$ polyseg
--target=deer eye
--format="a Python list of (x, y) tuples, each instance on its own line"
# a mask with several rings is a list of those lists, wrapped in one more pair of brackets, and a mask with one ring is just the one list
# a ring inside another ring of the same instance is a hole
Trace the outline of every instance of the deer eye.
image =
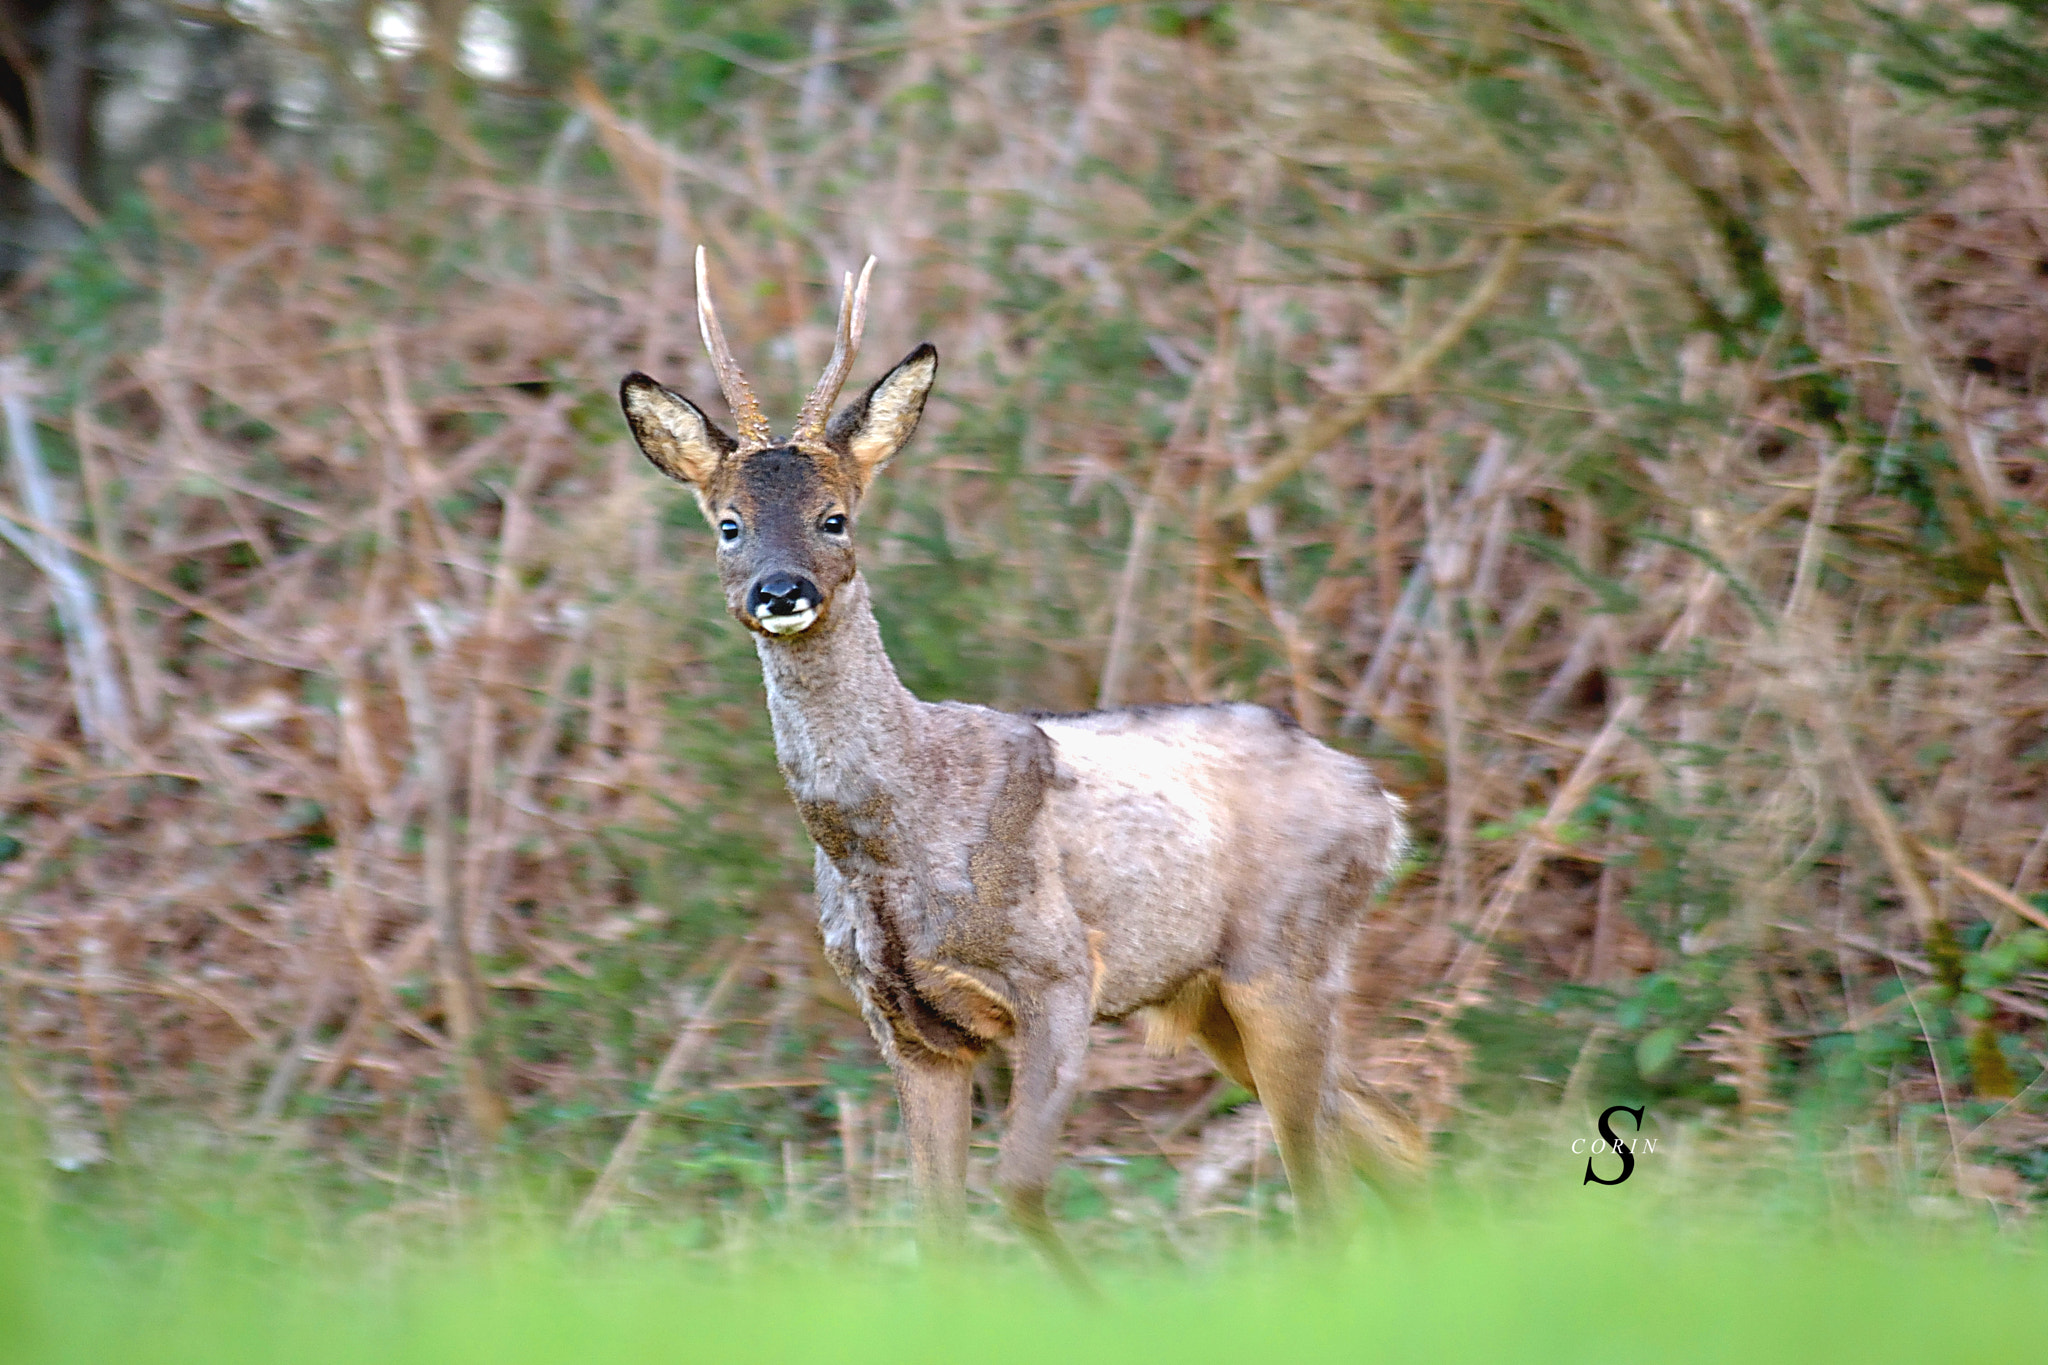
[(834, 513), (824, 518), (820, 524), (820, 528), (826, 535), (842, 535), (846, 533), (847, 527), (847, 517), (842, 513)]
[(718, 529), (722, 539), (727, 542), (735, 541), (741, 533), (741, 526), (737, 519), (730, 517), (726, 517), (719, 522)]

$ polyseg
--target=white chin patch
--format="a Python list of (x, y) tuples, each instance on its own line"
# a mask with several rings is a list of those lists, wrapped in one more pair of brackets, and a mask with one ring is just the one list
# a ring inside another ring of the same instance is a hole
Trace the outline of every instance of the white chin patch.
[(816, 620), (818, 613), (816, 609), (808, 607), (796, 613), (778, 616), (756, 616), (758, 622), (766, 631), (779, 635), (788, 635), (801, 632)]

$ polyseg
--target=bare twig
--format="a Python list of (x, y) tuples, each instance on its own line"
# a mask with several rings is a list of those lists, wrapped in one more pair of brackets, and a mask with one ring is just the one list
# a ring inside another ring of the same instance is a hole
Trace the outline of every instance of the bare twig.
[(1365, 418), (1383, 399), (1406, 392), (1493, 307), (1512, 279), (1527, 248), (1528, 235), (1519, 232), (1506, 237), (1466, 297), (1425, 340), (1359, 394), (1336, 405), (1324, 415), (1311, 420), (1289, 443), (1287, 448), (1230, 491), (1213, 513), (1221, 519), (1241, 514), (1264, 499)]
[[(0, 521), (0, 536), (7, 539), (51, 580), (54, 601), (63, 629), (81, 730), (107, 755), (132, 747), (132, 731), (126, 698), (94, 590), (67, 545), (25, 533), (7, 521)], [(15, 476), (30, 514), (41, 524), (54, 526), (61, 520), (56, 497), (40, 447), (30, 400), (35, 390), (24, 360), (0, 358), (0, 406), (4, 406), (5, 428)]]
[(744, 940), (732, 949), (716, 981), (698, 1006), (690, 1013), (648, 1086), (646, 1096), (611, 1155), (602, 1173), (578, 1208), (570, 1224), (571, 1233), (580, 1234), (586, 1231), (604, 1211), (628, 1176), (655, 1118), (655, 1106), (676, 1087), (708, 1037), (725, 999), (752, 956), (752, 944)]
[(509, 1115), (498, 1088), (485, 1032), (485, 1006), (454, 878), (452, 775), (449, 770), (437, 707), (405, 629), (394, 630), (387, 651), (403, 697), (419, 777), (425, 789), (427, 810), (423, 847), (426, 897), (437, 940), (442, 1005), (470, 1120), (485, 1146), (494, 1144)]

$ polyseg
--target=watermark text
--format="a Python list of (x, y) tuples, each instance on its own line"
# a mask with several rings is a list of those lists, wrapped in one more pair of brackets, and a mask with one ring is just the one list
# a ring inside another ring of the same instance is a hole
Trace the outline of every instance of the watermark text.
[[(1642, 1137), (1624, 1138), (1616, 1134), (1611, 1124), (1616, 1114), (1627, 1114), (1633, 1117), (1639, 1135), (1644, 1121), (1645, 1108), (1615, 1105), (1606, 1109), (1598, 1119), (1599, 1138), (1579, 1139), (1573, 1143), (1573, 1153), (1589, 1153), (1582, 1184), (1593, 1183), (1612, 1186), (1626, 1182), (1633, 1173), (1638, 1153), (1655, 1154), (1657, 1139)], [(1610, 1179), (1596, 1174), (1592, 1155), (1609, 1154), (1617, 1155), (1622, 1162), (1619, 1174)]]

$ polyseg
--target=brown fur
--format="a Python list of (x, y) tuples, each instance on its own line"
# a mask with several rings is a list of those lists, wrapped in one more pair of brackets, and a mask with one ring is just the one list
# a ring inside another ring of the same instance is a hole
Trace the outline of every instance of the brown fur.
[(1219, 973), (1206, 971), (1191, 976), (1167, 1000), (1143, 1010), (1147, 1048), (1158, 1055), (1169, 1056), (1179, 1052), (1194, 1038), (1211, 1011), (1219, 1006)]
[[(897, 1083), (921, 1207), (943, 1237), (961, 1213), (972, 1062), (993, 1042), (1006, 1042), (1013, 1061), (1012, 1098), (996, 1174), (1009, 1213), (1066, 1275), (1082, 1279), (1043, 1208), (1065, 1114), (1082, 1081), (1090, 1021), (1146, 1011), (1150, 1039), (1163, 1047), (1194, 1041), (1267, 1105), (1305, 1221), (1326, 1223), (1336, 1190), (1354, 1169), (1390, 1189), (1413, 1180), (1426, 1146), (1413, 1124), (1344, 1069), (1332, 1036), (1350, 943), (1372, 889), (1400, 855), (1399, 806), (1361, 765), (1257, 706), (1170, 707), (1091, 715), (1023, 717), (955, 703), (922, 703), (902, 687), (884, 651), (848, 534), (829, 534), (826, 517), (855, 514), (871, 479), (911, 435), (936, 372), (936, 352), (921, 346), (831, 421), (823, 440), (739, 447), (685, 399), (636, 374), (621, 395), (639, 445), (657, 467), (690, 485), (709, 519), (739, 528), (718, 550), (729, 610), (756, 634), (782, 770), (815, 843), (818, 908), (827, 957), (855, 995)], [(770, 574), (801, 575), (823, 594), (815, 619), (775, 635), (748, 614), (749, 593)]]
[(918, 962), (912, 964), (912, 984), (919, 994), (937, 1010), (960, 1025), (980, 1040), (990, 1041), (1009, 1037), (1014, 1030), (1016, 1007), (998, 989), (968, 971), (939, 964)]

